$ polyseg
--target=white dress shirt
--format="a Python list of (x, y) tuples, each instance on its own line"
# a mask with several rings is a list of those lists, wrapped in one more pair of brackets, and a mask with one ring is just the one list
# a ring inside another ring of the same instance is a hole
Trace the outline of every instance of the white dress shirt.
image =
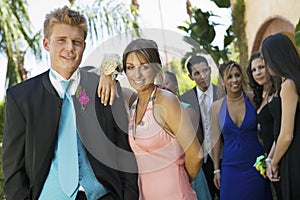
[[(204, 163), (206, 163), (208, 154), (212, 159), (212, 154), (211, 150), (212, 150), (211, 138), (212, 132), (212, 128), (210, 112), (211, 106), (213, 102), (213, 87), (211, 82), (208, 88), (205, 92), (202, 91), (197, 87), (196, 87), (199, 104), (201, 112), (202, 123), (203, 127), (204, 140), (203, 143)], [(202, 102), (203, 96), (204, 92), (206, 96), (203, 104)], [(205, 106), (205, 108), (202, 107)]]
[[(49, 72), (49, 75), (50, 81), (61, 98), (63, 98), (64, 92), (63, 88), (62, 87), (60, 82), (63, 80), (67, 80), (64, 78), (57, 72), (51, 68), (49, 69), (55, 74), (56, 78), (52, 77)], [(72, 76), (69, 78), (74, 80), (70, 83), (70, 84), (68, 88), (67, 93), (71, 95), (75, 95), (77, 88), (80, 82), (80, 76), (79, 67), (72, 75)]]

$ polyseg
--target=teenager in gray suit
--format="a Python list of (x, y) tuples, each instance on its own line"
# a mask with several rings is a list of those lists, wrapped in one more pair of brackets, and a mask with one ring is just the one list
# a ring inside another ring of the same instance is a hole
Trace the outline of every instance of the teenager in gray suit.
[[(215, 186), (213, 182), (214, 173), (212, 157), (211, 152), (212, 147), (211, 140), (211, 134), (210, 109), (212, 102), (218, 99), (218, 87), (211, 83), (211, 74), (212, 70), (208, 63), (207, 59), (202, 56), (198, 55), (190, 57), (187, 63), (187, 69), (189, 73), (188, 75), (190, 79), (196, 83), (195, 87), (189, 90), (180, 96), (180, 100), (189, 104), (193, 107), (199, 119), (199, 130), (203, 130), (197, 132), (197, 136), (203, 147), (204, 157), (204, 163), (202, 167), (204, 171), (211, 195), (213, 200), (216, 194), (219, 198), (219, 190)], [(194, 181), (195, 187), (197, 187), (197, 177)], [(193, 189), (197, 192), (197, 188)]]
[[(74, 200), (97, 199), (105, 200), (138, 199), (137, 170), (135, 159), (127, 140), (127, 133), (128, 121), (122, 97), (115, 100), (113, 106), (104, 106), (96, 93), (99, 77), (78, 68), (81, 62), (86, 43), (87, 29), (87, 24), (83, 15), (66, 7), (57, 9), (47, 14), (44, 24), (44, 34), (43, 45), (50, 55), (50, 70), (8, 89), (7, 94), (6, 117), (3, 144), (3, 156), (2, 161), (5, 180), (3, 189), (7, 200), (15, 200), (24, 199), (35, 200), (70, 199)], [(63, 154), (76, 158), (74, 173), (70, 175), (75, 178), (66, 184), (62, 184), (65, 180), (61, 178), (63, 167), (68, 165), (67, 161), (62, 159)], [(76, 126), (71, 133), (74, 142), (72, 146), (76, 151), (68, 149), (62, 150), (70, 141), (61, 139), (69, 131), (60, 131), (65, 124), (60, 120), (69, 115), (75, 116), (68, 121), (73, 123), (66, 130)], [(61, 83), (70, 80), (68, 89), (64, 90)], [(69, 103), (68, 110), (64, 109), (67, 95)], [(67, 185), (75, 185), (70, 190)]]

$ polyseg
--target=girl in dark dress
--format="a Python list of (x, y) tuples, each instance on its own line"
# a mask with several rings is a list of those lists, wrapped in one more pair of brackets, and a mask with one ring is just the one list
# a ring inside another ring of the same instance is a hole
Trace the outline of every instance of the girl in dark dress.
[(290, 39), (284, 34), (279, 33), (270, 36), (265, 39), (262, 45), (262, 52), (266, 66), (272, 76), (276, 75), (281, 77), (282, 81), (279, 93), (281, 100), (281, 106), (282, 110), (281, 119), (281, 126), (274, 153), (271, 163), (271, 171), (269, 171), (268, 176), (271, 181), (281, 181), (282, 198), (285, 200), (300, 200), (300, 192), (299, 188), (300, 182), (300, 106), (300, 60), (298, 52)]
[[(252, 89), (254, 94), (253, 101), (256, 106), (257, 110), (257, 119), (258, 125), (259, 135), (264, 147), (265, 153), (269, 160), (273, 155), (276, 141), (278, 137), (280, 129), (281, 105), (280, 97), (276, 94), (275, 85), (279, 81), (277, 77), (271, 78), (269, 73), (265, 68), (264, 61), (260, 52), (256, 52), (251, 55), (247, 69), (247, 74), (249, 78), (249, 84)], [(280, 182), (274, 182), (273, 184), (275, 189), (278, 200), (282, 199), (281, 197)]]

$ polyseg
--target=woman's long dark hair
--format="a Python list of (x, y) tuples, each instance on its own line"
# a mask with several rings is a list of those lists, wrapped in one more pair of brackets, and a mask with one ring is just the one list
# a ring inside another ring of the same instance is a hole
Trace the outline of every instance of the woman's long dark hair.
[(246, 71), (247, 75), (249, 79), (249, 85), (253, 91), (254, 95), (253, 100), (254, 104), (255, 102), (256, 108), (259, 108), (262, 102), (263, 98), (262, 96), (263, 92), (263, 86), (258, 84), (254, 79), (252, 73), (251, 66), (252, 68), (252, 61), (258, 58), (262, 58), (260, 52), (256, 52), (251, 55)]
[[(262, 102), (263, 98), (263, 86), (258, 84), (254, 79), (253, 76), (251, 68), (252, 68), (252, 61), (259, 58), (263, 59), (262, 56), (263, 55), (259, 52), (254, 52), (250, 57), (248, 65), (246, 69), (247, 75), (249, 79), (249, 85), (253, 91), (254, 95), (253, 100), (257, 108), (259, 108)], [(276, 92), (276, 86), (278, 82), (279, 81), (277, 76), (275, 77), (270, 77), (270, 75), (266, 68), (265, 70), (266, 76), (269, 76), (271, 82), (266, 95), (270, 96)]]
[(279, 76), (287, 78), (293, 80), (296, 86), (298, 95), (300, 95), (300, 60), (299, 55), (294, 45), (290, 39), (285, 35), (281, 33), (278, 33), (273, 35), (269, 36), (263, 41), (262, 46), (262, 52), (265, 63), (269, 68)]

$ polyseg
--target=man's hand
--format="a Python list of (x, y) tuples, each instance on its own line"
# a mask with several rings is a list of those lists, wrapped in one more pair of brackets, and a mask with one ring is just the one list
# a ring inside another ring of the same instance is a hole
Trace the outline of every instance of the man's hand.
[(101, 74), (98, 85), (98, 97), (102, 98), (101, 99), (101, 103), (105, 105), (106, 106), (109, 100), (109, 104), (112, 105), (115, 97), (119, 97), (116, 84), (116, 80), (112, 80), (112, 79), (111, 75), (104, 75), (102, 72)]

